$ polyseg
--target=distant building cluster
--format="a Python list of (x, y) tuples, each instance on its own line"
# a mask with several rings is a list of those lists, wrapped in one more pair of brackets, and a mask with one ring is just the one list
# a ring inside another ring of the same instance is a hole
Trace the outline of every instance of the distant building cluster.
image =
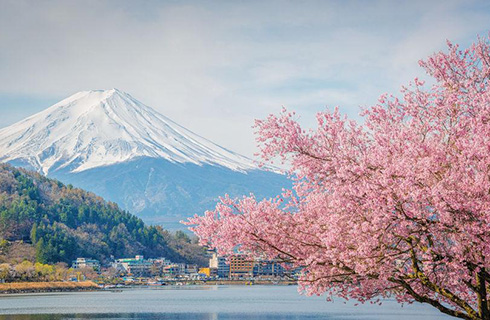
[[(164, 258), (146, 259), (141, 255), (137, 255), (133, 258), (123, 258), (114, 260), (110, 265), (116, 273), (122, 276), (145, 277), (154, 277), (179, 278), (183, 277), (195, 279), (199, 277), (198, 274), (199, 270), (197, 266), (183, 263), (174, 263)], [(78, 258), (72, 262), (72, 269), (78, 269), (89, 268), (100, 272), (100, 263), (98, 260), (86, 258)]]
[(215, 276), (220, 279), (238, 280), (243, 279), (249, 279), (253, 278), (258, 279), (264, 278), (271, 279), (278, 279), (295, 277), (295, 273), (299, 270), (290, 270), (285, 268), (282, 263), (275, 261), (259, 259), (258, 258), (250, 259), (248, 257), (239, 254), (227, 257), (220, 257), (215, 253), (213, 253), (209, 263), (210, 274)]
[[(118, 275), (125, 277), (160, 277), (164, 279), (183, 279), (196, 280), (219, 279), (225, 280), (276, 279), (290, 278), (297, 270), (287, 270), (280, 262), (257, 259), (250, 260), (243, 255), (235, 255), (227, 257), (220, 257), (215, 252), (210, 252), (211, 256), (208, 267), (198, 268), (198, 266), (189, 264), (172, 262), (164, 258), (146, 259), (141, 255), (137, 255), (133, 258), (127, 258), (115, 259), (110, 265)], [(100, 271), (101, 266), (98, 260), (86, 258), (78, 258), (72, 262), (72, 268), (77, 269), (90, 268), (96, 271)]]

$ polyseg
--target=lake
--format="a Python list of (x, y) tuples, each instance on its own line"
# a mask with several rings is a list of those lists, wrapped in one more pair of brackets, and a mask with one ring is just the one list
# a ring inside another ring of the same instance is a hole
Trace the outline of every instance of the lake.
[(103, 291), (58, 293), (0, 295), (0, 320), (27, 320), (112, 319), (136, 319), (165, 320), (169, 319), (188, 320), (192, 319), (207, 320), (249, 319), (258, 320), (289, 320), (296, 319), (315, 320), (322, 319), (377, 320), (446, 319), (450, 319), (428, 305), (416, 304), (402, 306), (393, 300), (384, 300), (382, 306), (367, 304), (355, 306), (355, 302), (345, 302), (341, 299), (337, 299), (333, 302), (326, 302), (324, 297), (308, 297), (299, 295), (295, 286), (166, 286), (155, 288), (143, 288), (125, 289), (120, 292)]

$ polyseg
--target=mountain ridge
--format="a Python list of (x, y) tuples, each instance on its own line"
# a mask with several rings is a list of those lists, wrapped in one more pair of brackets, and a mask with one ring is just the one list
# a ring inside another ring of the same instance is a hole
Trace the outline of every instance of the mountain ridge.
[(13, 242), (18, 241), (25, 243), (34, 249), (36, 261), (44, 263), (70, 262), (77, 257), (85, 256), (95, 258), (105, 263), (111, 262), (111, 257), (125, 257), (143, 254), (148, 257), (165, 257), (176, 262), (197, 263), (204, 266), (207, 261), (204, 249), (188, 238), (183, 238), (178, 234), (174, 235), (158, 226), (148, 226), (139, 218), (121, 209), (114, 203), (106, 201), (96, 194), (82, 190), (34, 172), (14, 167), (8, 164), (0, 164), (0, 239)]
[(0, 161), (41, 173), (47, 176), (95, 193), (144, 219), (145, 222), (164, 224), (168, 229), (184, 229), (179, 222), (187, 217), (214, 208), (219, 197), (225, 194), (236, 197), (253, 193), (259, 198), (274, 196), (290, 185), (290, 181), (276, 169), (258, 166), (250, 159), (221, 147), (181, 126), (125, 93), (116, 89), (81, 91), (36, 114), (0, 130)]

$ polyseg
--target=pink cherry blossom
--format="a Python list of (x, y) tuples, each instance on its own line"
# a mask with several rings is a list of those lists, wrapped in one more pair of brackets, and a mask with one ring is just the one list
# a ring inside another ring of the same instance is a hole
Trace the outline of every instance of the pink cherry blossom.
[(363, 111), (364, 123), (360, 124), (341, 115), (338, 109), (317, 113), (317, 129), (306, 131), (297, 123), (295, 114), (284, 109), (281, 114), (255, 121), (261, 157), (267, 162), (284, 161), (291, 164), (288, 173), (294, 181), (294, 187), (275, 198), (258, 201), (253, 195), (237, 199), (223, 197), (214, 210), (190, 219), (187, 223), (199, 237), (201, 242), (224, 255), (239, 251), (248, 255), (282, 259), (304, 269), (298, 283), (300, 291), (313, 295), (337, 296), (362, 301), (376, 301), (381, 297), (395, 297), (400, 303), (416, 301), (429, 304), (449, 315), (465, 319), (490, 319), (490, 90), (490, 52), (489, 39), (480, 39), (467, 50), (448, 42), (448, 52), (438, 53), (419, 63), (436, 83), (428, 87), (418, 78), (404, 88), (398, 96), (385, 94), (380, 97), (377, 105)]

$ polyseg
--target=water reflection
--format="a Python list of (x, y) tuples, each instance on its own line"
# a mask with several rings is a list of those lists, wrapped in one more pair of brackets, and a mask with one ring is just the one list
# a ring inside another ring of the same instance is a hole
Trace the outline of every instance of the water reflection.
[(382, 306), (368, 304), (357, 306), (352, 302), (345, 303), (338, 299), (333, 302), (326, 302), (324, 297), (307, 297), (299, 295), (295, 287), (281, 286), (190, 286), (169, 287), (158, 290), (147, 288), (126, 289), (116, 292), (105, 291), (38, 294), (0, 295), (0, 320), (39, 320), (52, 319), (56, 320), (75, 319), (141, 319), (221, 320), (249, 319), (254, 320), (293, 320), (297, 319), (314, 320), (324, 319), (337, 320), (393, 320), (424, 320), (447, 319), (449, 318), (428, 305), (415, 304), (401, 307), (395, 300), (385, 299)]
[[(258, 320), (298, 320), (303, 319), (307, 320), (334, 319), (332, 318), (325, 318), (325, 315), (306, 314), (296, 315), (264, 314), (244, 314), (240, 313), (232, 314), (203, 313), (189, 314), (176, 313), (172, 314), (151, 313), (123, 313), (119, 314), (49, 314), (27, 315), (0, 315), (0, 320), (64, 320), (87, 319), (122, 320), (120, 319), (153, 320), (206, 320), (237, 320), (241, 319)], [(343, 318), (334, 318), (338, 320)]]

